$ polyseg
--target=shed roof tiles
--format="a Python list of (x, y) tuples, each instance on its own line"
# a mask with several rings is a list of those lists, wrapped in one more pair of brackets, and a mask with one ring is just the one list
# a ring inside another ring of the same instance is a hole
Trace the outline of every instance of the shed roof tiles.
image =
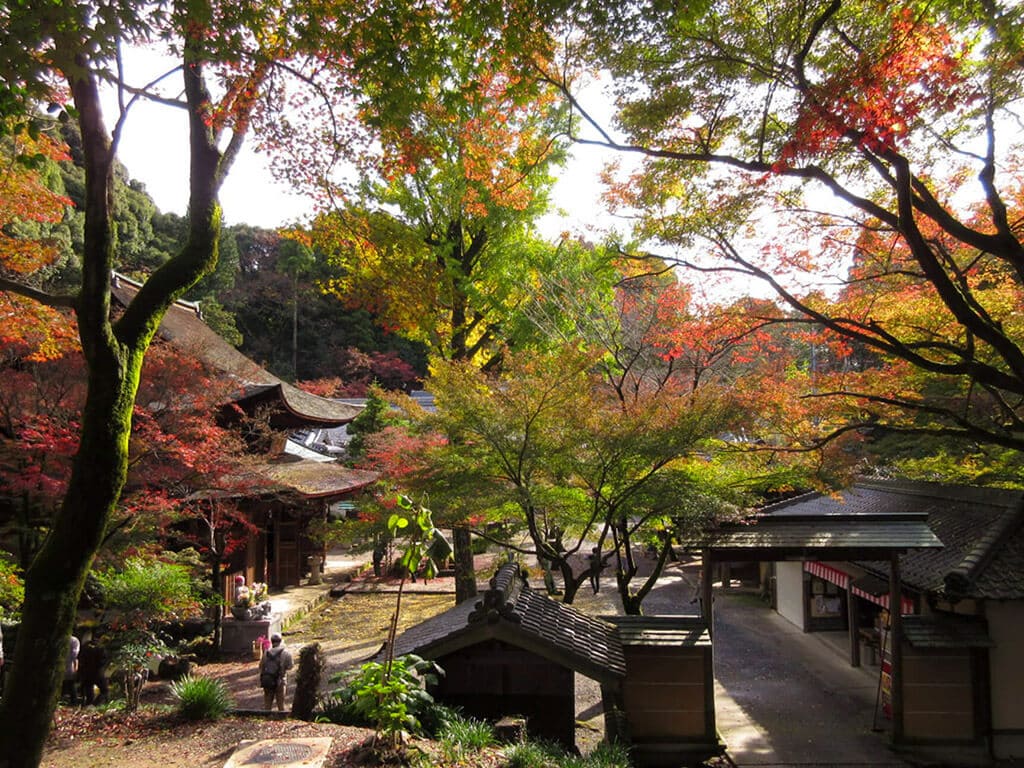
[(945, 614), (936, 614), (927, 616), (917, 615), (903, 617), (902, 624), (904, 636), (911, 646), (918, 648), (965, 648), (990, 647), (995, 645), (988, 634), (985, 623), (972, 618)]
[(620, 678), (625, 675), (625, 660), (620, 639), (613, 624), (587, 615), (530, 589), (521, 575), (517, 564), (511, 563), (501, 567), (480, 600), (468, 600), (441, 614), (412, 627), (395, 640), (395, 655), (414, 653), (436, 658), (482, 641), (496, 639), (528, 650), (602, 682)]
[(711, 646), (711, 639), (706, 622), (702, 617), (682, 616), (610, 616), (604, 618), (615, 626), (621, 642), (623, 646), (663, 647), (686, 647)]
[(703, 533), (686, 544), (691, 546), (710, 547), (726, 555), (731, 551), (784, 550), (794, 553), (806, 553), (812, 550), (823, 549), (863, 550), (877, 552), (888, 550), (904, 550), (920, 547), (936, 547), (942, 545), (929, 529), (923, 517), (906, 519), (894, 517), (868, 515), (845, 519), (832, 515), (802, 515), (798, 518), (778, 519), (765, 515), (752, 520), (749, 524), (732, 525)]

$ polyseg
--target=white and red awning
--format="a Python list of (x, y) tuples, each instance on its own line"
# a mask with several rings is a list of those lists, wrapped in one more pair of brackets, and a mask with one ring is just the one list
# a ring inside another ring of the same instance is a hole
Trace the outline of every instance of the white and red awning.
[[(888, 592), (876, 594), (851, 584), (853, 577), (849, 574), (831, 565), (815, 561), (804, 561), (804, 570), (853, 594), (889, 610), (890, 596)], [(901, 600), (901, 615), (915, 614), (915, 604), (912, 599), (904, 595)]]

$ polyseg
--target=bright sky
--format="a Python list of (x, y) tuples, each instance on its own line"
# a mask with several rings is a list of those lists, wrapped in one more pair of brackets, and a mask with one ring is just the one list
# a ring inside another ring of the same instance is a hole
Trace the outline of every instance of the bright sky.
[[(119, 158), (133, 177), (143, 183), (161, 211), (184, 214), (188, 197), (188, 129), (184, 111), (147, 101), (138, 101), (131, 107), (119, 148)], [(273, 178), (265, 158), (253, 151), (251, 139), (230, 172), (220, 194), (227, 224), (243, 223), (270, 228), (301, 221), (313, 213), (312, 203)], [(566, 211), (564, 216), (552, 214), (540, 223), (542, 235), (555, 239), (564, 230), (586, 233), (592, 225), (609, 223), (600, 200), (601, 189), (596, 175), (612, 153), (594, 147), (577, 146), (554, 191), (555, 206)], [(161, 75), (166, 67), (166, 59), (145, 51), (126, 51), (126, 69), (132, 83), (145, 83)], [(108, 127), (117, 114), (115, 96), (111, 94), (106, 105)], [(177, 85), (181, 77), (172, 75), (167, 81)]]

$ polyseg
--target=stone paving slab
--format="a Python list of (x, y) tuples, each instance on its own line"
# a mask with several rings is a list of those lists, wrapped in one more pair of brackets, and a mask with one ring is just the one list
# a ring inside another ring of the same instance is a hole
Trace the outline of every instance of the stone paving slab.
[(328, 737), (311, 737), (295, 739), (272, 739), (256, 741), (248, 740), (242, 741), (225, 764), (224, 768), (244, 768), (248, 766), (274, 766), (278, 768), (321, 768), (332, 745), (332, 739)]

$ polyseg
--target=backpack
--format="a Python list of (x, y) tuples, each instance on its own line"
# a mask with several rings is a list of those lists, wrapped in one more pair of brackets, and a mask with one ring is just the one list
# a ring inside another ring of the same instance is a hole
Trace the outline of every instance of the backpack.
[(282, 668), (281, 659), (282, 652), (274, 653), (269, 652), (265, 655), (260, 675), (260, 686), (265, 689), (276, 689), (278, 684)]

